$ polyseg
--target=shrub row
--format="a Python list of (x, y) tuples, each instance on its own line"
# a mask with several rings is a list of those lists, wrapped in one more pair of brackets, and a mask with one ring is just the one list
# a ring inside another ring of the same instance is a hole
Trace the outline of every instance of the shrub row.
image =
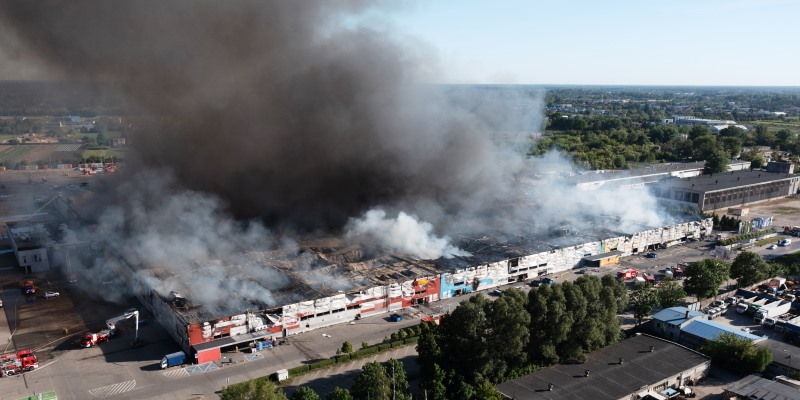
[(775, 232), (775, 228), (770, 227), (764, 231), (747, 233), (735, 236), (735, 237), (728, 238), (722, 241), (722, 245), (728, 245), (732, 244), (737, 243), (743, 240), (750, 239), (759, 238), (764, 235)]
[(363, 358), (374, 354), (386, 351), (393, 348), (411, 344), (416, 344), (419, 338), (418, 335), (406, 338), (383, 343), (363, 348), (348, 354), (337, 355), (328, 359), (324, 359), (313, 363), (301, 365), (288, 370), (290, 376), (296, 376), (314, 370), (326, 367), (338, 363), (342, 363)]

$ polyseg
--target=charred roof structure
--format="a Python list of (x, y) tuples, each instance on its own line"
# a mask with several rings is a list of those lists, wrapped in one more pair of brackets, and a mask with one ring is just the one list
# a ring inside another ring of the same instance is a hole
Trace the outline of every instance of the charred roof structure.
[(461, 294), (484, 290), (580, 266), (584, 258), (610, 252), (626, 255), (643, 252), (658, 246), (689, 240), (699, 240), (712, 232), (711, 219), (700, 220), (688, 217), (688, 221), (660, 228), (652, 228), (626, 234), (598, 227), (566, 228), (541, 232), (535, 238), (496, 231), (477, 238), (458, 237), (458, 245), (471, 255), (431, 260), (421, 260), (395, 252), (381, 251), (347, 243), (337, 238), (315, 239), (299, 243), (289, 255), (285, 250), (244, 252), (249, 264), (227, 265), (207, 260), (185, 267), (193, 274), (210, 274), (240, 269), (239, 273), (249, 277), (228, 288), (212, 288), (226, 296), (227, 309), (211, 308), (193, 302), (193, 297), (206, 288), (185, 287), (180, 278), (157, 266), (141, 269), (133, 268), (121, 259), (117, 264), (117, 271), (132, 282), (142, 303), (151, 310), (162, 325), (179, 329), (167, 329), (188, 353), (195, 354), (198, 363), (219, 359), (221, 348), (262, 338), (283, 337), (322, 327), (395, 311), (417, 304), (433, 302)]

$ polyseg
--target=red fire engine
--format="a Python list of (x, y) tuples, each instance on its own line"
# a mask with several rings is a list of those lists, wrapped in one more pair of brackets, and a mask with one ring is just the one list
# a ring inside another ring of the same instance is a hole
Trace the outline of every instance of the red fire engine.
[(10, 376), (33, 370), (39, 367), (39, 364), (36, 357), (31, 350), (27, 349), (18, 351), (16, 354), (8, 354), (0, 356), (0, 371), (2, 371), (2, 376)]
[(638, 270), (634, 269), (625, 269), (627, 270), (619, 271), (617, 277), (620, 279), (626, 280), (628, 279), (632, 279), (638, 276)]

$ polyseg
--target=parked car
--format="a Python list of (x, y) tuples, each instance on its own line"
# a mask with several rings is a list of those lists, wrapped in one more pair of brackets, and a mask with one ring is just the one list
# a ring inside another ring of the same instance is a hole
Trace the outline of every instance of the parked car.
[(491, 294), (495, 296), (499, 296), (503, 293), (502, 292), (500, 289), (496, 289), (492, 291)]
[(60, 296), (60, 292), (48, 291), (46, 293), (45, 291), (44, 297), (47, 299), (55, 298)]
[(650, 252), (646, 254), (646, 257), (649, 258), (657, 258), (658, 254), (654, 252)]
[(728, 304), (720, 300), (714, 300), (710, 305), (710, 307), (717, 308), (727, 308)]
[(541, 283), (550, 285), (555, 283), (556, 282), (552, 279), (548, 278), (544, 278)]
[(393, 322), (399, 322), (403, 319), (401, 315), (397, 314), (391, 314), (390, 316), (390, 320)]
[(767, 249), (772, 250), (776, 249), (777, 247), (777, 245), (775, 244), (773, 244), (769, 246), (768, 245)]

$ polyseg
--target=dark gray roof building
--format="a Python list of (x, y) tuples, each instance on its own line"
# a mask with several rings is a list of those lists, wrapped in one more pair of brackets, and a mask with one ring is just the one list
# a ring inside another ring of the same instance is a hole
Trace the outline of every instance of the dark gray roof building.
[(497, 385), (496, 389), (507, 397), (519, 400), (536, 399), (563, 399), (567, 400), (596, 399), (616, 399), (627, 398), (637, 395), (643, 397), (648, 394), (658, 393), (670, 387), (684, 386), (689, 381), (695, 381), (705, 375), (710, 363), (709, 357), (672, 342), (647, 335), (639, 335), (595, 351), (589, 354), (586, 362), (581, 364), (561, 364), (549, 367), (519, 378)]
[(727, 173), (708, 175), (679, 179), (670, 179), (664, 180), (654, 185), (652, 189), (655, 196), (663, 202), (684, 208), (707, 211), (750, 204), (784, 197), (798, 193), (800, 186), (800, 176), (796, 175), (780, 173), (770, 173), (763, 171), (736, 171)]
[(757, 375), (750, 375), (730, 385), (725, 389), (724, 397), (736, 399), (750, 399), (789, 400), (795, 399), (800, 400), (800, 390), (789, 382), (782, 380), (771, 380), (765, 379)]

